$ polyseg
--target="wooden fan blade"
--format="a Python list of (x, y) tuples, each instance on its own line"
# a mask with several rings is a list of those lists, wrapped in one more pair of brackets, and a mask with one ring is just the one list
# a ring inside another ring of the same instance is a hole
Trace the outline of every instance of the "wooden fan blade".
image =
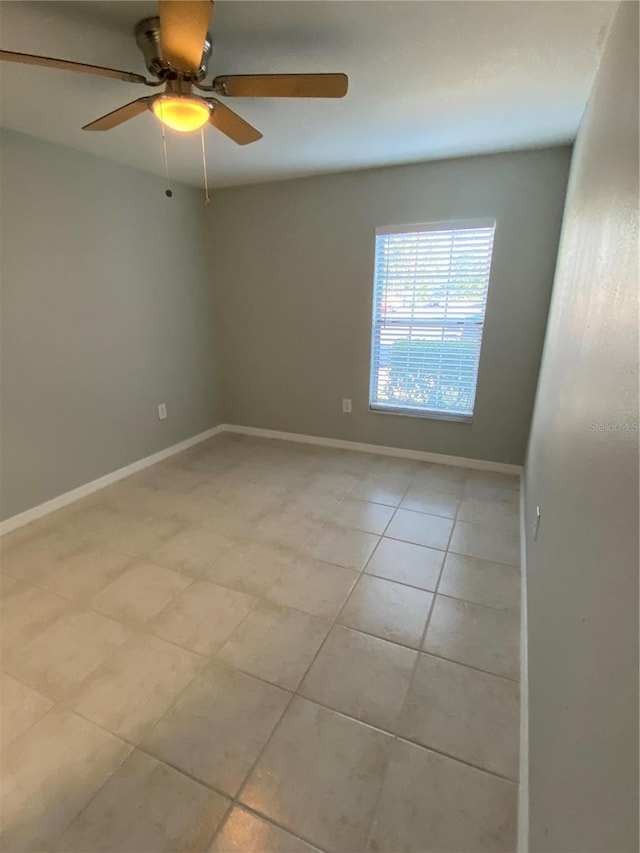
[(0, 50), (0, 60), (37, 66), (47, 67), (84, 73), (121, 80), (127, 82), (146, 84), (145, 77), (135, 73), (99, 66), (42, 56), (3, 50)]
[(348, 77), (344, 74), (321, 73), (323, 74), (277, 74), (255, 75), (232, 75), (215, 77), (213, 87), (219, 94), (236, 97), (293, 97), (316, 98), (341, 98), (346, 95), (348, 87)]
[(163, 59), (170, 64), (173, 69), (185, 73), (195, 73), (200, 69), (204, 46), (213, 11), (213, 0), (159, 0), (161, 50)]
[(209, 123), (226, 135), (235, 142), (240, 145), (245, 145), (256, 141), (262, 138), (262, 134), (255, 128), (243, 119), (237, 114), (219, 101), (213, 99), (209, 101), (212, 108), (209, 119)]
[(104, 131), (109, 130), (133, 118), (146, 110), (151, 97), (145, 97), (133, 101), (99, 118), (83, 127), (82, 130), (89, 131)]

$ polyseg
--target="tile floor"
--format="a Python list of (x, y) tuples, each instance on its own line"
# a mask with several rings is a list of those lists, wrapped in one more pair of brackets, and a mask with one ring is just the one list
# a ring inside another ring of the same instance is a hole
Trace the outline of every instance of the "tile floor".
[(156, 853), (178, 851), (256, 853), (317, 850), (372, 853), (515, 850), (519, 709), (519, 652), (518, 481), (511, 476), (223, 434), (3, 538), (1, 543), (2, 641), (2, 850)]

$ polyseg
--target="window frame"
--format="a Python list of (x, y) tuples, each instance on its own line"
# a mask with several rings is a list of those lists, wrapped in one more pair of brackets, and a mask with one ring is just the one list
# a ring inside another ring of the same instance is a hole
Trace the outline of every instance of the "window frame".
[[(371, 323), (369, 370), (369, 385), (368, 408), (371, 413), (471, 424), (473, 423), (477, 400), (477, 391), (479, 378), (490, 284), (494, 259), (495, 239), (497, 227), (497, 222), (494, 216), (460, 220), (441, 220), (432, 222), (376, 227), (374, 237), (374, 266), (372, 280)], [(374, 401), (377, 384), (378, 372), (374, 370), (374, 358), (376, 343), (378, 339), (376, 317), (376, 279), (377, 237), (390, 234), (396, 234), (463, 230), (477, 228), (493, 228), (493, 234), (486, 292), (482, 321), (477, 323), (481, 328), (478, 364), (475, 380), (473, 408), (470, 414), (463, 414), (437, 411), (403, 405), (383, 405)]]

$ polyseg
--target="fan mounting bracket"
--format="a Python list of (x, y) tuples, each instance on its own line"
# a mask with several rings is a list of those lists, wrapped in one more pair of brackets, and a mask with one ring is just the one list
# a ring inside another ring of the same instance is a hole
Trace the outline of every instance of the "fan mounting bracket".
[(136, 42), (144, 57), (145, 64), (150, 74), (162, 81), (173, 80), (179, 78), (194, 82), (203, 80), (207, 73), (208, 65), (212, 55), (212, 43), (211, 34), (207, 33), (203, 48), (203, 53), (200, 66), (196, 74), (188, 75), (176, 71), (163, 59), (162, 54), (160, 34), (160, 19), (158, 15), (140, 20), (134, 28)]

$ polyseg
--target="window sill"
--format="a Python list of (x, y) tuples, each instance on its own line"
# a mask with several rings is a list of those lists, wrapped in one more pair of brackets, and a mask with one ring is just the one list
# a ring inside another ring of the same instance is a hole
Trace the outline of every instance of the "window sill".
[(370, 404), (369, 409), (372, 413), (427, 419), (469, 424), (473, 423), (473, 415), (460, 415), (449, 413), (431, 412), (431, 411), (399, 407), (374, 405)]

